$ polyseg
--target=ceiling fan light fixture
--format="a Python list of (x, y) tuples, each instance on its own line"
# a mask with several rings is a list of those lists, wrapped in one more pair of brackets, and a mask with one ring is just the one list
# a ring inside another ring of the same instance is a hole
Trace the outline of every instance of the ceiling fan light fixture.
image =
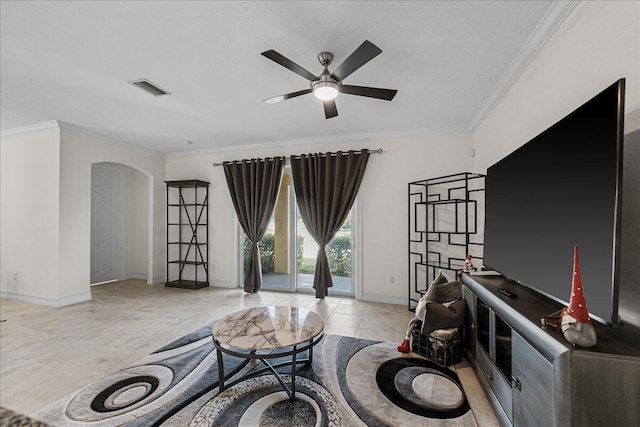
[(311, 93), (323, 102), (325, 118), (329, 119), (338, 116), (336, 105), (334, 99), (341, 93), (390, 101), (396, 96), (397, 90), (343, 84), (343, 80), (382, 52), (379, 48), (366, 39), (358, 48), (354, 51), (331, 73), (328, 68), (333, 60), (333, 54), (327, 51), (321, 52), (318, 56), (318, 60), (324, 68), (323, 72), (317, 76), (302, 67), (274, 50), (268, 50), (261, 53), (265, 57), (297, 74), (310, 82), (310, 88), (277, 96), (262, 100), (270, 105), (276, 103)]
[(335, 99), (339, 93), (339, 84), (333, 81), (317, 81), (312, 84), (313, 94), (319, 99), (323, 101), (327, 101)]

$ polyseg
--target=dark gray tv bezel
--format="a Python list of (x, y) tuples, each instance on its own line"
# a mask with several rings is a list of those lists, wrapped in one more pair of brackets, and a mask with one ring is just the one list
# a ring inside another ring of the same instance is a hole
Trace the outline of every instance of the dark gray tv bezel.
[(621, 266), (621, 256), (620, 258), (622, 230), (621, 224), (622, 220), (622, 190), (624, 170), (623, 164), (624, 134), (624, 117), (625, 95), (625, 87), (626, 81), (624, 77), (617, 81), (618, 88), (617, 123), (617, 133), (616, 137), (617, 153), (617, 163), (615, 203), (616, 208), (614, 229), (613, 259), (612, 302), (612, 308), (610, 324), (614, 326), (620, 325), (619, 308), (619, 297)]

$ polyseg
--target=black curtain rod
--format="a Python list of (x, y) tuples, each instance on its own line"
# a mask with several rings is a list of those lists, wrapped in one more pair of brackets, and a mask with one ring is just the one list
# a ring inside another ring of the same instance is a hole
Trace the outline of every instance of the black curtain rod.
[[(372, 150), (368, 150), (369, 155), (370, 154), (379, 154), (383, 152), (384, 151), (380, 148), (378, 149)], [(328, 153), (321, 153), (324, 155), (329, 155), (334, 156), (338, 154), (334, 152), (330, 152)], [(223, 163), (214, 163), (212, 164), (214, 167), (218, 167), (223, 165)], [(298, 157), (298, 158), (302, 155), (292, 155), (292, 157)], [(287, 160), (287, 156), (282, 156), (285, 157), (285, 164)], [(356, 151), (354, 150), (346, 150), (349, 151)]]

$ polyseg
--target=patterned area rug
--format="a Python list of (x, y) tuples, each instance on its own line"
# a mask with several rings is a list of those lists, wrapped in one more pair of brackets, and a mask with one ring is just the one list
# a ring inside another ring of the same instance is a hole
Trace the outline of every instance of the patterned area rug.
[[(262, 375), (244, 380), (220, 393), (217, 388), (218, 368), (211, 336), (212, 323), (162, 348), (143, 359), (137, 364), (108, 376), (39, 411), (34, 417), (53, 426), (127, 426), (135, 427), (164, 426), (258, 426), (262, 427), (329, 426), (477, 426), (456, 373), (415, 355), (398, 353), (395, 344), (331, 335), (327, 335), (314, 349), (313, 365), (298, 366), (296, 382), (296, 402), (291, 402), (273, 375)], [(245, 366), (242, 359), (224, 356), (225, 381), (234, 381), (256, 367), (253, 362)], [(281, 367), (280, 371), (285, 381), (290, 381), (290, 369)]]

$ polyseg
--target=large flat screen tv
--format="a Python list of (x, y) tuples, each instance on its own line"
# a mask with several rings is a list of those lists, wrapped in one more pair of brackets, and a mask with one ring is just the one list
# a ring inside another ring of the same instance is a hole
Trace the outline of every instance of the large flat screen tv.
[(619, 265), (624, 104), (624, 80), (622, 78), (551, 127), (512, 153), (488, 168), (486, 180), (486, 203), (484, 264), (507, 277), (568, 305), (571, 289), (574, 244), (579, 246), (580, 267), (587, 305), (591, 317), (604, 323), (618, 324), (618, 295), (620, 271)]

